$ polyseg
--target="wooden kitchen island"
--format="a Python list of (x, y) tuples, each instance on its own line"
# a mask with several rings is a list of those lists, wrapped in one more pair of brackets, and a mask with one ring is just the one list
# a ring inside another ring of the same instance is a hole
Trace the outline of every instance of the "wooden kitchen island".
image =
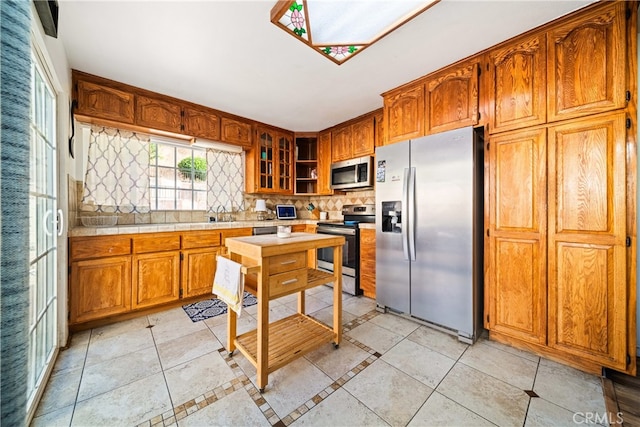
[[(257, 329), (236, 337), (237, 313), (228, 309), (227, 350), (231, 353), (237, 348), (256, 366), (258, 387), (262, 393), (268, 381), (268, 374), (324, 344), (333, 342), (336, 347), (340, 344), (342, 325), (342, 267), (340, 262), (336, 263), (333, 274), (315, 269), (317, 248), (332, 247), (334, 260), (342, 260), (342, 250), (345, 240), (343, 236), (338, 236), (308, 233), (293, 233), (287, 238), (278, 238), (276, 234), (256, 236), (227, 238), (225, 244), (231, 259), (242, 264), (245, 275), (245, 290), (257, 296)], [(333, 282), (333, 329), (305, 315), (305, 290)], [(269, 301), (298, 292), (298, 309), (296, 314), (269, 324)]]

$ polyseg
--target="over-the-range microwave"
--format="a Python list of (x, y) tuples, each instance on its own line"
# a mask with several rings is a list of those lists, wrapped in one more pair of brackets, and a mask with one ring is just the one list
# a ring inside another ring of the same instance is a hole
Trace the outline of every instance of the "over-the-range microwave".
[(362, 157), (334, 163), (331, 166), (331, 188), (340, 190), (361, 188), (373, 186), (373, 156)]

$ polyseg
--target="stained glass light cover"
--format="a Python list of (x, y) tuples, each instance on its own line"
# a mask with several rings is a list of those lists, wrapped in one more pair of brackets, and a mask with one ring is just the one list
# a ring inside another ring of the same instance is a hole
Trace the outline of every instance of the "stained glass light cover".
[(406, 22), (428, 9), (441, 0), (279, 0), (271, 10), (271, 21), (289, 33), (336, 63), (340, 64), (349, 59)]

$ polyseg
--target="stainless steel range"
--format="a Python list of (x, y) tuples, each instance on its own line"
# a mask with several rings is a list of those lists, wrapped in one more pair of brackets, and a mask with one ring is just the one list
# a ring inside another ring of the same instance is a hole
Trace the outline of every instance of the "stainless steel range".
[[(345, 205), (342, 209), (343, 221), (331, 221), (318, 223), (317, 233), (322, 234), (340, 235), (345, 237), (345, 244), (343, 248), (342, 270), (343, 274), (343, 291), (353, 295), (358, 295), (362, 294), (359, 277), (359, 257), (360, 240), (359, 223), (375, 223), (375, 205), (371, 204), (365, 204), (363, 205)], [(332, 273), (334, 268), (333, 250), (329, 248), (318, 249), (317, 256), (318, 268)]]

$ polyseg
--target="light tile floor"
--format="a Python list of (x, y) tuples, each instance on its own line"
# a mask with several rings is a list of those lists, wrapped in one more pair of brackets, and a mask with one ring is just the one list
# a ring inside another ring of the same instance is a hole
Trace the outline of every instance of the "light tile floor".
[[(118, 426), (122, 425), (235, 426), (414, 426), (443, 425), (556, 426), (588, 423), (584, 415), (605, 413), (600, 378), (482, 338), (472, 346), (461, 343), (454, 337), (397, 316), (376, 312), (375, 301), (362, 297), (351, 297), (344, 294), (344, 340), (337, 350), (328, 344), (271, 374), (265, 393), (261, 395), (255, 385), (255, 369), (238, 351), (230, 358), (221, 344), (226, 342), (226, 315), (193, 323), (180, 307), (163, 312), (75, 334), (68, 349), (61, 352), (32, 424), (36, 426)], [(331, 325), (331, 288), (320, 287), (308, 291), (307, 306), (317, 310), (311, 315)], [(296, 308), (294, 295), (271, 302), (271, 321), (293, 314)], [(239, 319), (239, 333), (255, 328), (256, 307), (248, 307)], [(524, 390), (532, 390), (540, 396), (531, 398)]]

